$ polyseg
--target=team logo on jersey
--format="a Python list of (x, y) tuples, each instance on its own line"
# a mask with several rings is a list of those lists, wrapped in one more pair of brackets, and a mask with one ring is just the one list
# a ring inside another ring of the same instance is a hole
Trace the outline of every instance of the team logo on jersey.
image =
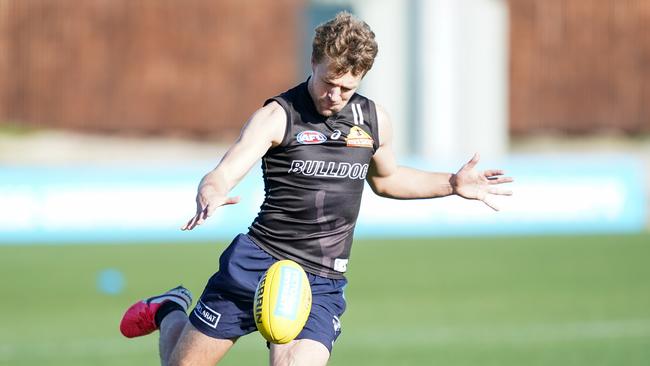
[(304, 144), (319, 144), (323, 143), (328, 139), (325, 135), (317, 131), (310, 130), (304, 131), (299, 133), (296, 138), (299, 143)]
[(287, 173), (294, 174), (299, 174), (307, 176), (342, 178), (357, 179), (364, 180), (367, 176), (369, 165), (367, 164), (342, 162), (329, 162), (318, 160), (293, 160)]
[(357, 126), (351, 128), (349, 133), (346, 139), (346, 145), (350, 147), (364, 147), (373, 148), (373, 140), (371, 136), (367, 134), (364, 130)]

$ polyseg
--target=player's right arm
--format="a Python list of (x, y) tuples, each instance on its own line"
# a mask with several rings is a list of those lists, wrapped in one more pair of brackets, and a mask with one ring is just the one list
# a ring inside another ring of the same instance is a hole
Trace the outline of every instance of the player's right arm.
[(499, 169), (480, 171), (475, 168), (479, 160), (478, 153), (454, 174), (441, 172), (429, 172), (398, 165), (392, 149), (392, 130), (390, 118), (383, 108), (377, 104), (377, 112), (379, 132), (379, 147), (373, 156), (367, 178), (368, 183), (375, 193), (381, 196), (396, 199), (418, 199), (442, 197), (454, 194), (466, 199), (479, 200), (495, 210), (499, 210), (493, 200), (494, 196), (503, 195), (511, 195), (513, 191), (497, 187), (501, 184), (513, 182), (513, 178), (501, 176), (505, 173)]
[(280, 144), (284, 136), (286, 125), (286, 115), (282, 107), (276, 102), (272, 102), (256, 111), (242, 128), (239, 138), (227, 151), (215, 169), (206, 174), (200, 182), (196, 198), (196, 213), (186, 224), (182, 226), (180, 230), (191, 230), (200, 225), (220, 206), (238, 203), (240, 197), (229, 197), (228, 194), (241, 180), (256, 162), (271, 148)]

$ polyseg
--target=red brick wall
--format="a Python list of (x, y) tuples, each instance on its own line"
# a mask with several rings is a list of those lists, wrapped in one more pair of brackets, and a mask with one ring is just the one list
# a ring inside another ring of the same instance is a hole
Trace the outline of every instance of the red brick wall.
[(291, 86), (300, 77), (297, 73), (302, 63), (301, 40), (303, 0), (219, 0), (1, 0), (0, 5), (0, 120), (32, 126), (44, 126), (77, 130), (177, 134), (231, 138), (237, 134), (242, 123), (268, 97)]
[(644, 0), (509, 0), (511, 24), (511, 38), (510, 123), (512, 133), (516, 135), (528, 134), (538, 131), (580, 134), (611, 130), (629, 133), (650, 132), (650, 1)]

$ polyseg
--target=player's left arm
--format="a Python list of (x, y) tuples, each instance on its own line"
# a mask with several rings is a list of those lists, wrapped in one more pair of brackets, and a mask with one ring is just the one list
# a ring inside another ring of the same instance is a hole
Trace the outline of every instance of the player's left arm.
[(474, 155), (471, 160), (460, 168), (457, 173), (451, 173), (429, 172), (398, 165), (392, 147), (393, 131), (389, 116), (381, 106), (377, 106), (377, 110), (379, 134), (379, 147), (372, 158), (367, 179), (369, 184), (375, 193), (383, 197), (398, 199), (418, 199), (442, 197), (455, 194), (467, 199), (473, 199), (482, 201), (493, 209), (499, 210), (493, 200), (495, 195), (511, 195), (512, 191), (498, 187), (500, 184), (512, 182), (512, 178), (503, 176), (504, 172), (498, 169), (481, 171), (475, 169), (479, 159), (478, 153)]

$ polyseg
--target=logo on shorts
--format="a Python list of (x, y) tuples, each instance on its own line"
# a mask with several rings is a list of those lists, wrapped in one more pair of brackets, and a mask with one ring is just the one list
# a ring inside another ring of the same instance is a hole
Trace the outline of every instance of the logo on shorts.
[(195, 315), (203, 322), (211, 327), (216, 329), (218, 323), (221, 316), (221, 314), (215, 311), (206, 305), (201, 301), (199, 301), (196, 306), (194, 310)]
[(337, 333), (341, 331), (341, 323), (340, 319), (336, 316), (334, 316), (332, 321), (333, 325), (333, 326), (335, 333)]
[(320, 144), (324, 143), (327, 139), (325, 135), (317, 131), (310, 130), (304, 131), (299, 133), (296, 138), (299, 143), (304, 144)]

